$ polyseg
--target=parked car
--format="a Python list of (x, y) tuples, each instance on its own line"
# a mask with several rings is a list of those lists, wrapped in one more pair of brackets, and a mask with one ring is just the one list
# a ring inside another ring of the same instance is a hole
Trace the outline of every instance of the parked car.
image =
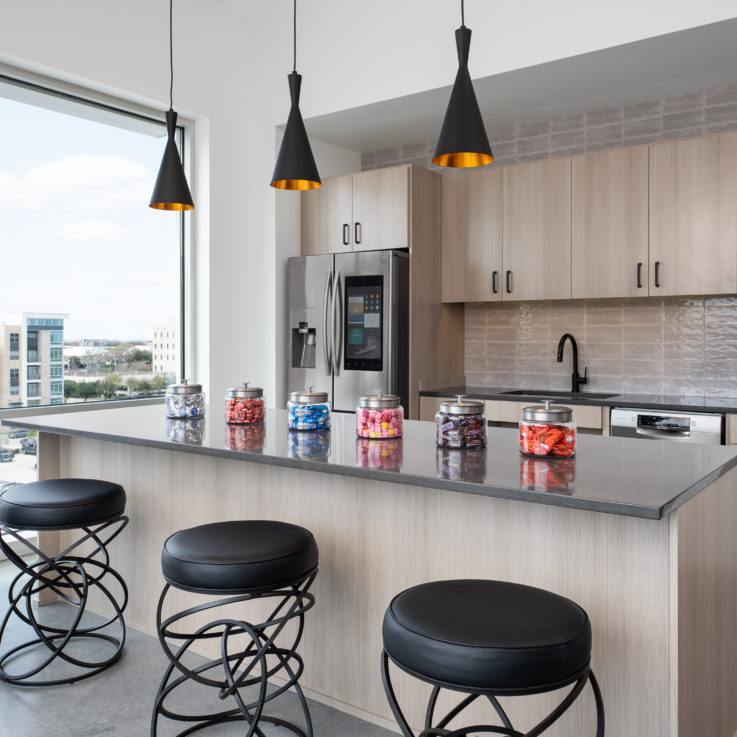
[(16, 429), (9, 432), (8, 437), (11, 439), (25, 438), (28, 434), (28, 430), (24, 429)]
[[(1, 449), (0, 452), (0, 462), (12, 462), (14, 459), (14, 453), (10, 450)], [(35, 449), (34, 452), (35, 454)]]
[(36, 455), (37, 449), (37, 443), (36, 438), (26, 438), (21, 441), (22, 452), (25, 454), (29, 454)]

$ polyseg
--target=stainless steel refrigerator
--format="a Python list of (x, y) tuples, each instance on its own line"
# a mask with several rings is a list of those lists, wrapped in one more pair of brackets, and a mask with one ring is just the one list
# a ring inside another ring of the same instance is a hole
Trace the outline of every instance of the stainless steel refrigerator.
[(288, 292), (289, 308), (288, 353), (289, 363), (287, 393), (308, 387), (328, 391), (333, 411), (354, 412), (360, 396), (380, 391), (399, 395), (406, 410), (408, 395), (408, 325), (409, 255), (401, 251), (376, 251), (346, 254), (320, 255), (292, 258), (288, 261)]

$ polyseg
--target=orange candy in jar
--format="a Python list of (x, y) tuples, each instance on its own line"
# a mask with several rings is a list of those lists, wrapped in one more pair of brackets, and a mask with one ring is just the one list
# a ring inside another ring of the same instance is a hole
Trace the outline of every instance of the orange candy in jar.
[(546, 406), (531, 406), (523, 409), (523, 418), (520, 424), (520, 450), (524, 455), (533, 456), (570, 457), (575, 456), (576, 448), (576, 426), (572, 418), (572, 410), (568, 407), (557, 405), (552, 405), (550, 400), (544, 400)]
[(264, 422), (264, 410), (263, 389), (255, 387), (249, 387), (247, 381), (243, 385), (229, 389), (225, 399), (225, 421), (229, 424), (242, 425), (260, 423)]

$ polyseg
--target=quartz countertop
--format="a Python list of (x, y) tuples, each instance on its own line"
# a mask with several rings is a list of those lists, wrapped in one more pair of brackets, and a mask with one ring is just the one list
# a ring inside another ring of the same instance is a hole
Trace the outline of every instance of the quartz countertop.
[(207, 417), (196, 422), (166, 419), (163, 405), (150, 405), (8, 419), (7, 424), (57, 434), (286, 467), (501, 498), (652, 519), (663, 518), (737, 465), (737, 449), (731, 447), (673, 443), (646, 443), (633, 439), (579, 435), (576, 459), (524, 458), (518, 452), (518, 432), (514, 429), (488, 428), (488, 448), (473, 450), (437, 449), (431, 422), (406, 421), (402, 439), (378, 440), (356, 439), (354, 414), (333, 414), (332, 430), (320, 433), (288, 431), (286, 410), (267, 409), (264, 425), (226, 427), (220, 405), (207, 408)]
[[(654, 409), (678, 411), (683, 410), (698, 412), (725, 413), (737, 413), (737, 398), (721, 397), (687, 396), (649, 394), (612, 394), (604, 398), (588, 396), (586, 389), (576, 393), (572, 392), (563, 396), (552, 396), (543, 392), (524, 395), (508, 393), (512, 391), (519, 391), (521, 387), (470, 386), (453, 386), (437, 389), (420, 391), (420, 396), (445, 397), (461, 394), (470, 398), (535, 403), (540, 399), (547, 397), (563, 403), (614, 407)], [(555, 390), (557, 394), (564, 390)]]

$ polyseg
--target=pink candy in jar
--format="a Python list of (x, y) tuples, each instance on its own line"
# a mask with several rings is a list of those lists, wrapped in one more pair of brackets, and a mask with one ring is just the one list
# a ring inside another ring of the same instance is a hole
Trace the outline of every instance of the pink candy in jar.
[(395, 395), (386, 395), (378, 392), (374, 395), (360, 397), (359, 405), (356, 409), (356, 432), (358, 437), (376, 439), (402, 437), (404, 411), (400, 404), (400, 397)]

